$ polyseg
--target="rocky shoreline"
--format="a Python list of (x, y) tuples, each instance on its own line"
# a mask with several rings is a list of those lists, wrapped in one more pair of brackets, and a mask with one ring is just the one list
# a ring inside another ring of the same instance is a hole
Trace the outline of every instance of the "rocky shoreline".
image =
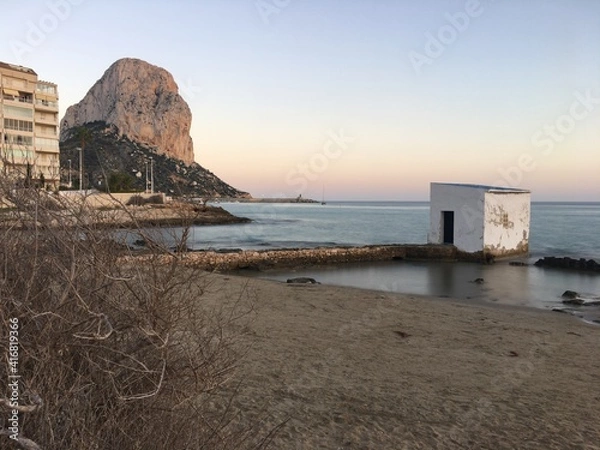
[(576, 259), (568, 257), (545, 257), (538, 260), (534, 264), (535, 266), (547, 268), (554, 268), (584, 271), (596, 272), (600, 273), (600, 264), (592, 259), (588, 260), (584, 258)]
[(161, 205), (161, 207), (156, 207), (129, 208), (125, 210), (108, 211), (103, 215), (101, 214), (98, 221), (101, 225), (109, 227), (118, 228), (163, 227), (197, 226), (202, 225), (223, 225), (245, 223), (252, 222), (248, 218), (236, 216), (219, 207), (208, 206), (188, 207)]
[[(68, 209), (54, 212), (55, 219), (44, 225), (51, 227), (78, 226), (81, 221), (101, 228), (128, 229), (133, 229), (151, 227), (171, 227), (238, 224), (252, 222), (248, 218), (236, 216), (219, 207), (209, 206), (196, 206), (184, 204), (174, 204), (170, 205), (154, 205), (100, 208), (91, 208), (90, 210), (72, 211)], [(35, 221), (29, 215), (8, 209), (0, 214), (0, 229), (14, 228), (19, 229), (36, 227)], [(80, 214), (87, 214), (82, 218)]]

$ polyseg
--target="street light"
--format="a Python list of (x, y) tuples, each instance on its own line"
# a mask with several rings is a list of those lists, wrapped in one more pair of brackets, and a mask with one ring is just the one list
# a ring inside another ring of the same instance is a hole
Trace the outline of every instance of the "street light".
[(68, 187), (71, 188), (72, 186), (72, 163), (71, 159), (68, 159), (69, 168), (68, 177)]
[(154, 192), (154, 174), (153, 169), (154, 161), (152, 156), (150, 159), (151, 183), (151, 194), (155, 193)]
[(79, 150), (79, 190), (83, 190), (84, 183), (83, 182), (83, 149), (82, 147), (78, 147), (75, 149)]

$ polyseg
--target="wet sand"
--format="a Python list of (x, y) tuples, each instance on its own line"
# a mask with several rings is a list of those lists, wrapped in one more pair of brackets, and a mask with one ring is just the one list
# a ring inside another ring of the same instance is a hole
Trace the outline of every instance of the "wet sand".
[(236, 382), (242, 382), (232, 406), (240, 413), (240, 424), (248, 424), (260, 419), (263, 433), (282, 424), (270, 448), (285, 449), (598, 449), (600, 444), (600, 357), (600, 327), (585, 324), (571, 316), (527, 308), (458, 303), (451, 300), (320, 285), (295, 285), (271, 281), (213, 274), (203, 301), (216, 304), (231, 303), (242, 297), (254, 307), (245, 339), (251, 346), (226, 394), (231, 393)]

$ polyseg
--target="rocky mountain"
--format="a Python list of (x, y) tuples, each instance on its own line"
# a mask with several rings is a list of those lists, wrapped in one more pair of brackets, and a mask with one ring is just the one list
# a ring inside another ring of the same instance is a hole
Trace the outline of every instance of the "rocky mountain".
[(134, 177), (131, 181), (136, 189), (145, 189), (145, 173), (146, 161), (154, 160), (155, 189), (174, 195), (187, 195), (221, 197), (251, 197), (247, 194), (226, 184), (213, 174), (194, 162), (193, 142), (190, 136), (191, 118), (190, 108), (180, 95), (173, 76), (166, 70), (138, 59), (125, 58), (117, 61), (111, 65), (80, 102), (68, 108), (62, 120), (60, 129), (61, 167), (67, 167), (71, 159), (71, 179), (78, 179), (79, 152), (75, 148), (84, 146), (84, 181), (86, 186), (99, 188), (111, 177), (121, 176), (124, 181), (130, 176)]
[(60, 166), (65, 169), (61, 176), (63, 182), (69, 179), (69, 171), (74, 187), (79, 187), (79, 155), (83, 152), (84, 187), (105, 190), (108, 184), (111, 192), (128, 191), (143, 191), (150, 187), (150, 178), (154, 175), (154, 190), (173, 196), (188, 196), (208, 198), (233, 197), (238, 198), (249, 198), (249, 194), (235, 189), (201, 166), (197, 163), (187, 164), (181, 160), (156, 153), (152, 147), (136, 142), (121, 134), (115, 126), (100, 122), (91, 122), (82, 126), (87, 132), (87, 139), (82, 152), (78, 151), (81, 146), (80, 138), (72, 132), (60, 144)]
[(193, 145), (190, 133), (192, 115), (190, 109), (178, 92), (178, 87), (172, 75), (166, 70), (138, 59), (124, 58), (113, 63), (79, 103), (68, 108), (61, 122), (61, 140), (65, 139), (68, 132), (71, 128), (91, 122), (100, 121), (116, 126), (120, 134), (136, 142), (155, 148), (158, 153), (179, 159), (190, 165), (194, 160)]

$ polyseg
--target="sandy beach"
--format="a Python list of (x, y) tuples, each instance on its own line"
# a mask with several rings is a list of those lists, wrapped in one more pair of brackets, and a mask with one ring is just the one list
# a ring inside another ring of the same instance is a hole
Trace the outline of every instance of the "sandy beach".
[(203, 301), (216, 304), (233, 302), (241, 297), (254, 306), (246, 337), (250, 347), (233, 381), (241, 383), (233, 404), (243, 424), (260, 420), (263, 433), (282, 424), (270, 448), (287, 449), (600, 449), (600, 358), (600, 328), (563, 314), (522, 308), (460, 303), (448, 300), (319, 285), (296, 285), (213, 273)]

